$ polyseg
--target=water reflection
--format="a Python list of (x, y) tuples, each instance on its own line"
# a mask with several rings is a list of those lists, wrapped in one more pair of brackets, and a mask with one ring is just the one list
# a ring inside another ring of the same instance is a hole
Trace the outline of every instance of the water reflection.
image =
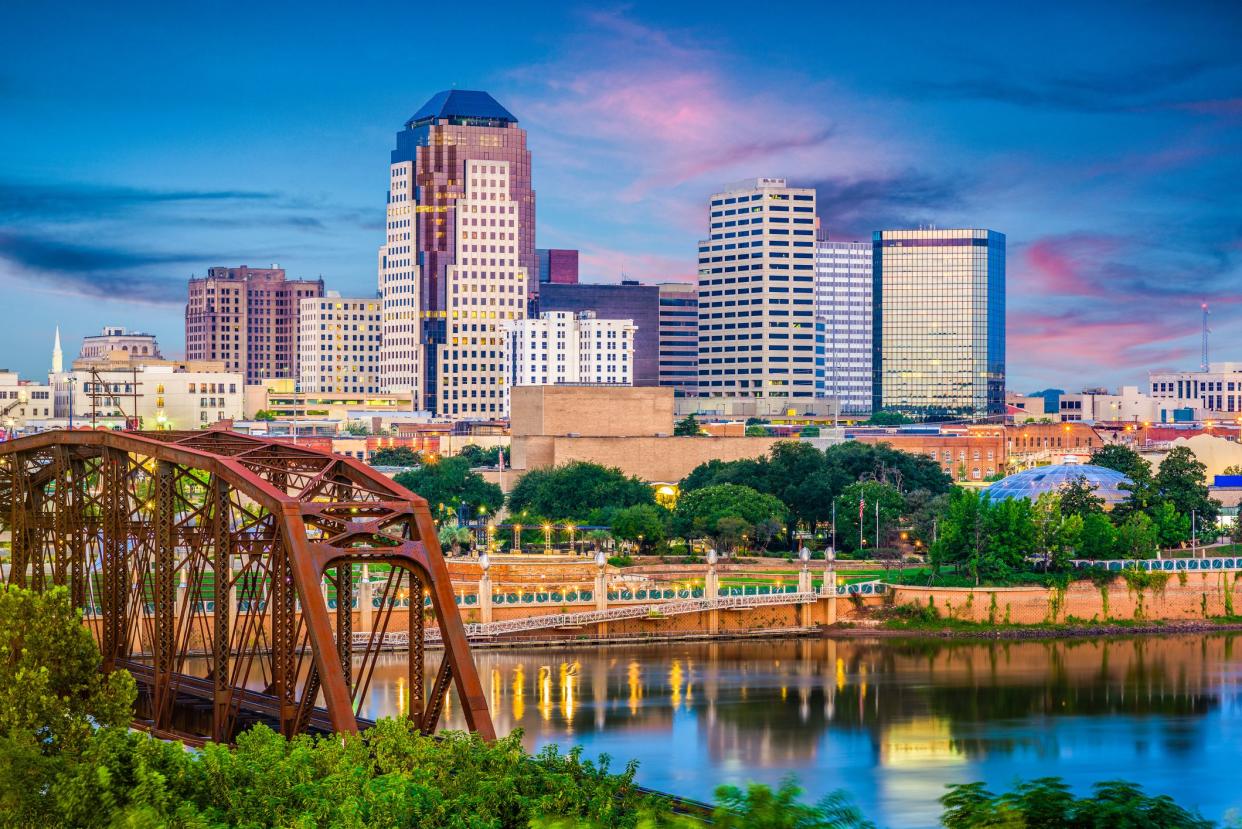
[[(1170, 793), (1216, 817), (1238, 802), (1229, 776), (1242, 732), (1232, 634), (1134, 639), (976, 643), (923, 640), (800, 640), (769, 642), (680, 643), (658, 646), (475, 652), (499, 733), (522, 727), (530, 749), (552, 742), (641, 761), (641, 782), (703, 799), (721, 782), (775, 781), (792, 771), (815, 796), (840, 786), (850, 790), (874, 818), (887, 825), (934, 825), (944, 783), (981, 779), (1003, 788), (1015, 778), (1058, 774), (1086, 785), (1100, 779), (1124, 777)], [(378, 666), (366, 716), (393, 714), (404, 699), (403, 669), (395, 661)], [(451, 701), (445, 710), (447, 727), (462, 728), (460, 708)]]

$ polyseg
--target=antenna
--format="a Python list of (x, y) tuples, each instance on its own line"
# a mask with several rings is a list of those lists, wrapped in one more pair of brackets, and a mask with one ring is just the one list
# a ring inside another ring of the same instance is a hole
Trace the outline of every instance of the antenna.
[(1209, 371), (1209, 317), (1210, 311), (1207, 303), (1201, 304), (1202, 314), (1202, 343), (1201, 368), (1203, 372)]

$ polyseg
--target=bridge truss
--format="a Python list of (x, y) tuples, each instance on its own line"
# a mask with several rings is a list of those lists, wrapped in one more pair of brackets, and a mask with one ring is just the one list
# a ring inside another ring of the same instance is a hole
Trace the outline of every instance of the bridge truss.
[[(455, 688), (468, 728), (491, 740), (495, 734), (426, 502), (358, 461), (298, 446), (223, 431), (169, 432), (53, 431), (0, 443), (0, 526), (12, 539), (5, 582), (41, 590), (63, 584), (77, 607), (83, 608), (103, 653), (104, 671), (127, 668), (139, 683), (135, 726), (189, 742), (230, 742), (248, 726), (262, 721), (283, 734), (349, 732), (368, 725), (368, 693), (384, 640), (402, 597), (430, 596), (431, 615), (417, 611), (422, 601), (409, 602), (403, 710), (427, 734), (435, 730), (451, 686)], [(385, 574), (371, 637), (361, 638), (355, 651), (351, 601), (361, 565)], [(444, 654), (434, 672), (426, 672), (425, 631), (433, 613), (443, 640)], [(335, 610), (328, 610), (327, 592), (336, 593)]]

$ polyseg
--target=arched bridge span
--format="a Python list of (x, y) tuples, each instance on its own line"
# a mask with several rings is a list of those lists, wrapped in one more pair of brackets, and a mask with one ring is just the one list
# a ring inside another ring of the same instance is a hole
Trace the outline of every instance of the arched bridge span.
[[(229, 742), (248, 725), (263, 721), (284, 734), (354, 731), (367, 724), (372, 705), (368, 693), (386, 633), (400, 625), (410, 632), (398, 704), (428, 734), (435, 729), (452, 685), (468, 726), (490, 740), (495, 735), (426, 502), (358, 461), (289, 444), (222, 431), (178, 432), (53, 431), (0, 443), (0, 524), (12, 539), (6, 582), (41, 589), (63, 584), (84, 611), (104, 654), (104, 669), (128, 668), (140, 684), (135, 724), (156, 734), (194, 741)], [(355, 651), (352, 615), (359, 573), (364, 568), (381, 579), (371, 635)], [(424, 626), (437, 621), (445, 648), (437, 669), (425, 672)], [(430, 611), (419, 613), (423, 595), (430, 597)]]

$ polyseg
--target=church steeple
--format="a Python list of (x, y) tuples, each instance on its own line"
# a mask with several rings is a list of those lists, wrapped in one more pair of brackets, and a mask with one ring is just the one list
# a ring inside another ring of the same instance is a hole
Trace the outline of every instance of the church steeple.
[(57, 325), (55, 332), (55, 336), (52, 357), (52, 373), (57, 374), (63, 373), (63, 356), (59, 328)]

